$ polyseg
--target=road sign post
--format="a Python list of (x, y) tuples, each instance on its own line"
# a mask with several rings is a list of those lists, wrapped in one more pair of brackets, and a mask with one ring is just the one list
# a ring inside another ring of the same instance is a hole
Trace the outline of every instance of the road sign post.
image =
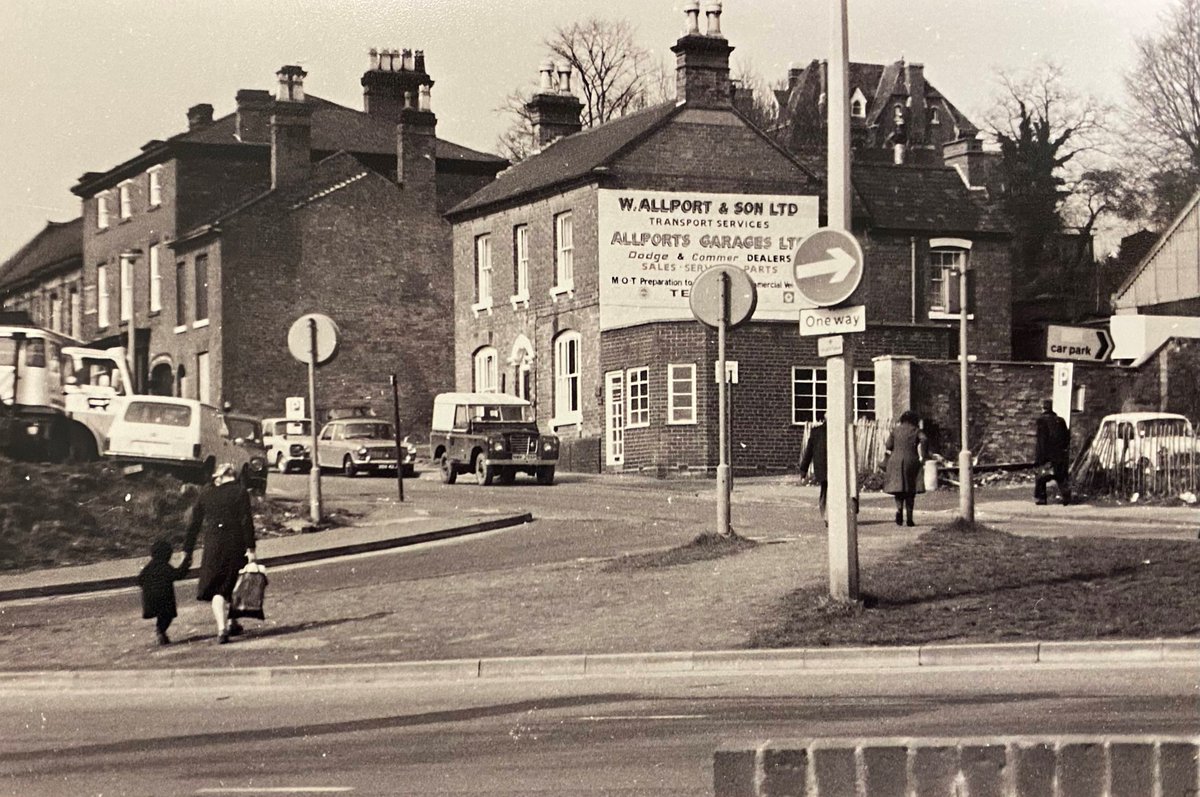
[(398, 494), (400, 503), (405, 501), (403, 476), (404, 469), (400, 431), (400, 418), (398, 396), (398, 383), (397, 376), (393, 373), (389, 377), (392, 390), (394, 418), (394, 435), (396, 447)]
[(719, 450), (717, 472), (717, 529), (719, 536), (731, 535), (731, 511), (730, 500), (731, 486), (728, 441), (728, 377), (726, 371), (726, 338), (728, 330), (742, 324), (752, 316), (757, 302), (757, 290), (753, 281), (743, 269), (728, 264), (709, 268), (697, 278), (690, 291), (689, 300), (693, 313), (700, 322), (718, 330), (718, 356), (716, 371), (719, 376), (718, 387)]
[(328, 316), (313, 313), (299, 317), (290, 327), (287, 340), (289, 349), (294, 358), (308, 366), (308, 397), (311, 416), (311, 446), (312, 462), (309, 478), (310, 518), (314, 524), (320, 523), (323, 517), (321, 495), (320, 472), (318, 456), (318, 433), (316, 413), (316, 383), (315, 374), (317, 366), (327, 363), (336, 356), (339, 340), (339, 333), (336, 325)]

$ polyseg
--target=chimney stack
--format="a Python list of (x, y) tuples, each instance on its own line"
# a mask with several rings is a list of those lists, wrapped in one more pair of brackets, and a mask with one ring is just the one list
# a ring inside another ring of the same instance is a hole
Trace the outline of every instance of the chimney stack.
[(584, 105), (570, 90), (570, 66), (564, 62), (555, 63), (547, 58), (539, 67), (540, 76), (539, 93), (535, 94), (525, 106), (530, 116), (533, 129), (533, 143), (536, 150), (543, 149), (555, 140), (579, 132), (582, 128), (580, 116)]
[(720, 28), (722, 6), (720, 0), (707, 0), (705, 6), (707, 25), (705, 34), (699, 34), (698, 21), (700, 6), (699, 0), (689, 0), (684, 7), (687, 28), (685, 33), (671, 49), (677, 56), (676, 74), (677, 100), (696, 107), (719, 108), (731, 106), (731, 90), (729, 76), (729, 57), (734, 48), (728, 44)]
[(270, 119), (274, 102), (270, 92), (263, 90), (243, 89), (236, 92), (236, 118), (235, 135), (242, 143), (267, 143), (270, 139)]
[(363, 74), (360, 82), (364, 89), (364, 109), (369, 115), (398, 123), (406, 105), (406, 97), (411, 94), (414, 108), (422, 86), (431, 87), (435, 83), (426, 72), (424, 51), (407, 49), (401, 50), (372, 48), (369, 52), (369, 69)]
[(997, 168), (1001, 155), (996, 152), (985, 152), (981, 142), (973, 132), (967, 135), (943, 145), (943, 157), (945, 165), (956, 169), (966, 185), (970, 188), (985, 188), (991, 197), (997, 196), (999, 185)]
[(396, 129), (397, 155), (397, 182), (407, 189), (429, 192), (428, 200), (431, 207), (436, 207), (436, 117), (431, 108), (431, 82), (414, 84), (413, 88), (405, 92)]
[(187, 112), (188, 127), (189, 131), (200, 129), (212, 123), (213, 119), (213, 105), (206, 103), (202, 103), (190, 107)]
[(303, 80), (307, 73), (299, 66), (285, 65), (277, 72), (278, 84), (270, 122), (272, 188), (280, 188), (300, 182), (308, 178), (311, 170), (311, 124), (312, 106), (304, 99)]
[(926, 133), (926, 121), (927, 117), (926, 102), (926, 85), (923, 73), (923, 64), (917, 63), (908, 63), (905, 68), (904, 73), (908, 96), (907, 100), (909, 136), (910, 141), (914, 144), (925, 144), (929, 142)]

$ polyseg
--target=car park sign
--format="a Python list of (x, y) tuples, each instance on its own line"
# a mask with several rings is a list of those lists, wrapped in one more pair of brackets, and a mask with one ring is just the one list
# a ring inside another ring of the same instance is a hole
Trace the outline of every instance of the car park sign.
[(863, 253), (857, 240), (848, 232), (833, 228), (821, 228), (806, 236), (800, 243), (793, 256), (793, 265), (796, 288), (803, 298), (820, 307), (829, 307), (839, 304), (849, 298), (860, 284), (863, 274)]
[(1111, 335), (1106, 329), (1090, 327), (1075, 327), (1050, 324), (1047, 328), (1047, 339), (1046, 354), (1047, 358), (1073, 360), (1091, 362), (1104, 362), (1108, 360), (1114, 347)]

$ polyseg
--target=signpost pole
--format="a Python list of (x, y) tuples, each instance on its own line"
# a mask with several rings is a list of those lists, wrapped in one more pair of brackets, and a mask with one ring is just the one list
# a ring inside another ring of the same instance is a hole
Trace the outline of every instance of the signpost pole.
[(314, 524), (320, 524), (322, 516), (320, 473), (318, 453), (318, 443), (316, 385), (315, 375), (318, 357), (317, 332), (317, 322), (315, 318), (308, 318), (310, 354), (308, 360), (308, 396), (310, 410), (312, 465), (310, 469), (309, 480), (310, 518)]
[(405, 502), (403, 473), (404, 469), (402, 453), (400, 430), (400, 418), (398, 398), (398, 385), (397, 376), (393, 373), (389, 377), (392, 390), (394, 417), (394, 433), (396, 446), (398, 493), (400, 502)]
[(723, 537), (730, 536), (730, 488), (728, 455), (728, 421), (726, 413), (728, 396), (728, 379), (726, 371), (726, 337), (730, 313), (730, 282), (727, 273), (721, 273), (719, 277), (720, 293), (720, 306), (718, 324), (718, 373), (720, 377), (718, 386), (719, 420), (719, 463), (717, 469), (717, 524), (718, 534)]
[[(828, 536), (830, 594), (835, 600), (857, 601), (859, 591), (856, 519), (850, 498), (850, 397), (852, 371), (846, 356), (839, 355), (827, 359), (827, 371), (828, 521)], [(831, 52), (828, 64), (827, 124), (828, 180), (828, 226), (849, 233), (851, 226), (849, 179), (850, 145), (848, 103), (848, 21), (847, 0), (832, 0)]]
[(960, 370), (960, 425), (961, 445), (959, 459), (959, 505), (960, 515), (964, 521), (974, 522), (973, 469), (972, 454), (969, 447), (968, 388), (968, 279), (965, 261), (964, 266), (959, 273), (959, 301), (960, 319), (959, 342)]

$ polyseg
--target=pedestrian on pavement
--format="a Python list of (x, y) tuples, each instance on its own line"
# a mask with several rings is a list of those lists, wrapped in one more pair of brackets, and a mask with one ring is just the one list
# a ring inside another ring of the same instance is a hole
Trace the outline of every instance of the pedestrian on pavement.
[(198, 577), (197, 600), (211, 603), (217, 630), (217, 643), (226, 644), (230, 636), (243, 632), (240, 624), (230, 618), (230, 602), (239, 572), (247, 563), (256, 561), (255, 534), (249, 494), (236, 480), (236, 471), (231, 464), (221, 464), (214, 470), (213, 485), (202, 491), (194, 506), (184, 545), (185, 556), (190, 557), (199, 535), (203, 530), (203, 553)]
[(895, 525), (915, 526), (913, 515), (916, 494), (924, 492), (922, 473), (922, 462), (925, 457), (926, 436), (920, 429), (920, 417), (910, 409), (901, 414), (899, 422), (890, 433), (885, 443), (886, 467), (883, 491), (894, 496), (896, 506)]
[(827, 471), (827, 445), (825, 415), (820, 414), (817, 422), (810, 430), (804, 449), (800, 463), (800, 470), (801, 476), (806, 475), (811, 464), (814, 479), (819, 485), (818, 508), (822, 519), (827, 521), (827, 515), (826, 511), (828, 486)]
[(179, 567), (171, 566), (170, 561), (173, 552), (171, 544), (165, 539), (160, 538), (151, 545), (150, 560), (139, 573), (137, 581), (141, 590), (143, 615), (144, 619), (156, 618), (156, 636), (159, 645), (166, 645), (171, 642), (166, 632), (177, 614), (174, 582), (186, 576), (190, 566), (190, 557), (185, 556)]
[(1052, 400), (1043, 400), (1043, 413), (1036, 419), (1036, 439), (1035, 466), (1041, 469), (1035, 481), (1034, 498), (1037, 505), (1047, 504), (1047, 486), (1050, 480), (1055, 480), (1063, 506), (1070, 504), (1071, 495), (1069, 485), (1070, 432), (1065, 420), (1054, 412)]

